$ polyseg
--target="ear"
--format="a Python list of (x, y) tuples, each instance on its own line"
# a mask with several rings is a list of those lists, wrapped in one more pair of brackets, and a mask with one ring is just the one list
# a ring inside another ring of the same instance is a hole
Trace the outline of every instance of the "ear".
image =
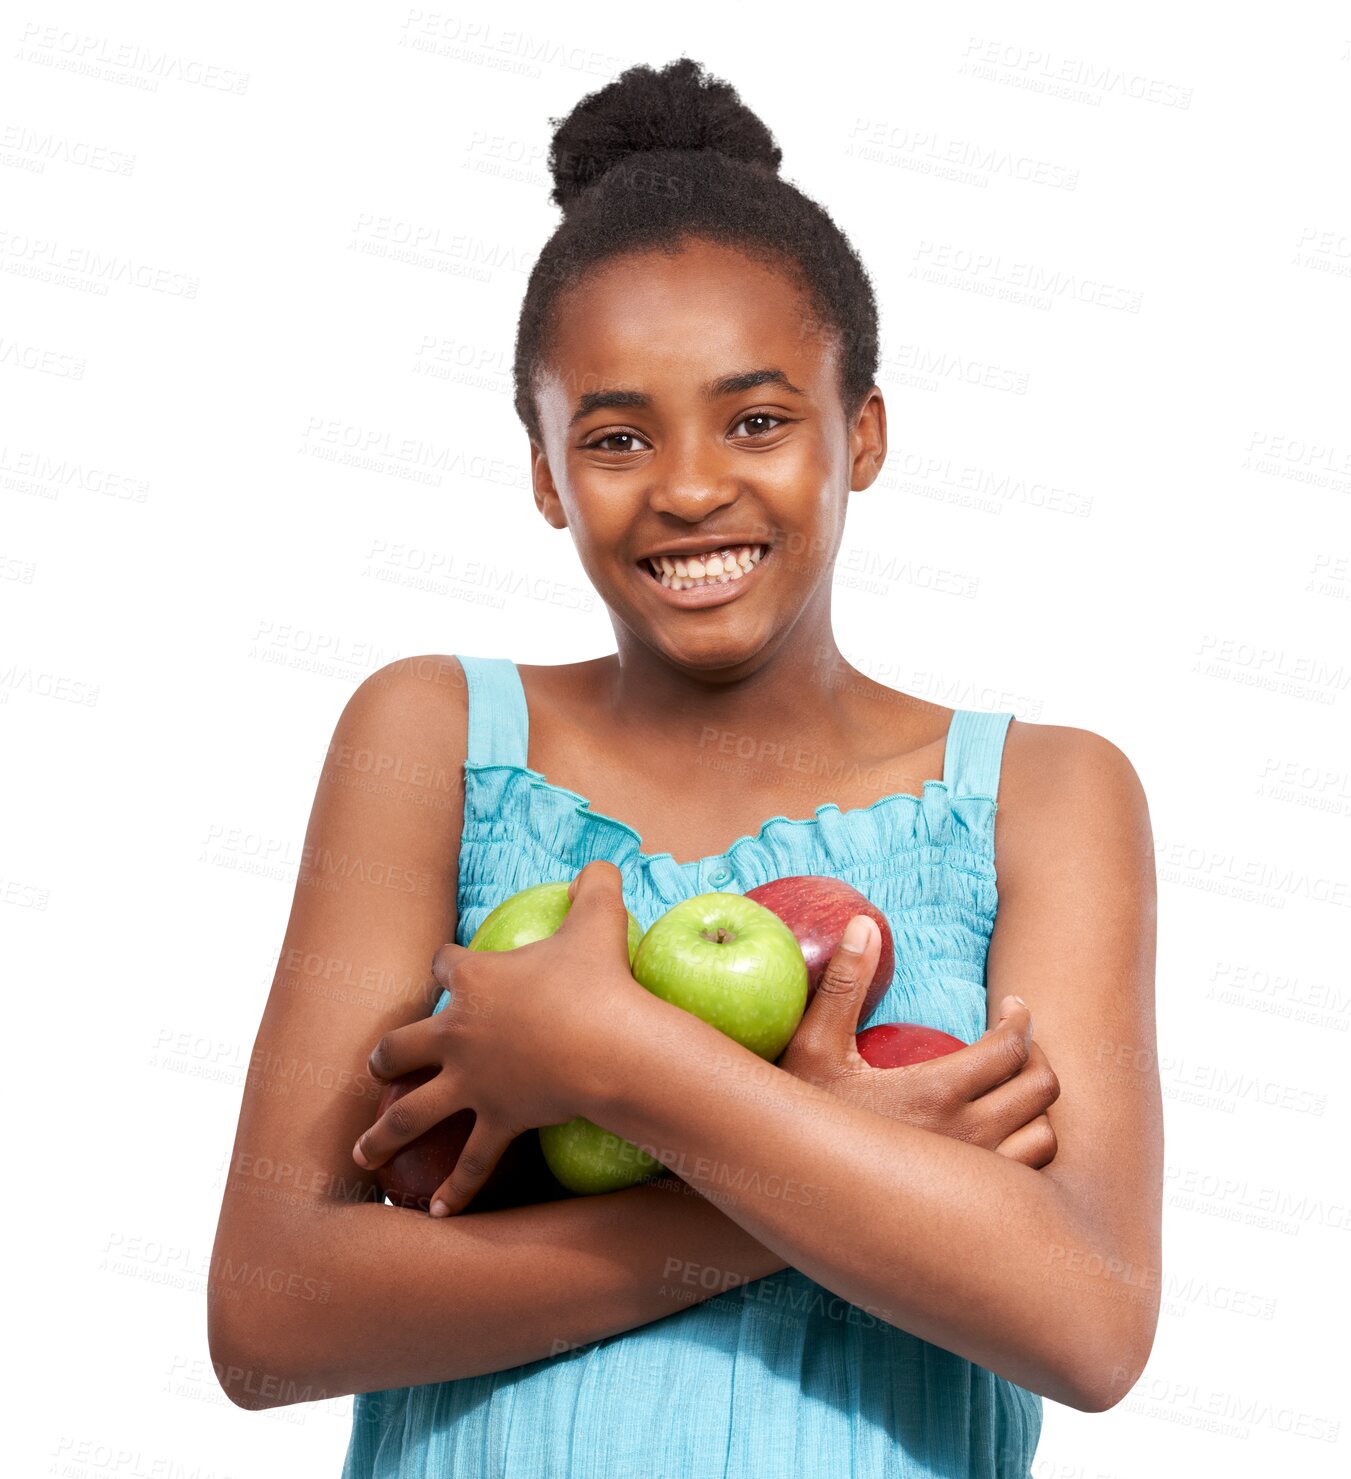
[(554, 483), (545, 451), (531, 441), (530, 446), (530, 460), (533, 498), (538, 509), (547, 522), (555, 529), (563, 529), (568, 527), (565, 513)]
[(852, 428), (851, 445), (852, 460), (850, 484), (850, 491), (862, 491), (870, 487), (879, 475), (887, 455), (886, 409), (882, 393), (875, 385), (866, 399)]

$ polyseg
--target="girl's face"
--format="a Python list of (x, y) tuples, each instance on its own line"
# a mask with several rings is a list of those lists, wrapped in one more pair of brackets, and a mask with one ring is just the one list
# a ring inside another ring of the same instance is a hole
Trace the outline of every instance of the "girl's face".
[[(570, 529), (584, 569), (617, 622), (681, 669), (757, 669), (788, 635), (828, 637), (832, 569), (844, 527), (848, 491), (871, 484), (885, 456), (885, 411), (876, 389), (851, 427), (846, 425), (838, 391), (838, 351), (786, 276), (728, 247), (692, 238), (675, 255), (644, 251), (606, 262), (561, 298), (550, 363), (537, 381), (536, 401), (544, 446), (532, 453), (536, 504), (552, 526)], [(751, 574), (716, 588), (717, 604), (693, 604), (694, 596), (667, 595), (645, 557), (684, 549), (715, 550), (748, 544), (769, 547)]]

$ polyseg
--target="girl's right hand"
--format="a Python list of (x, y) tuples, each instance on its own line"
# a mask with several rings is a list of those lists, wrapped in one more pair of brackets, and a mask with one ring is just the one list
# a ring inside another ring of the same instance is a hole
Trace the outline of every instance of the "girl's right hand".
[(859, 1056), (854, 1039), (866, 988), (876, 969), (881, 937), (870, 920), (871, 933), (861, 953), (840, 949), (832, 959), (805, 1015), (776, 1065), (850, 1103), (991, 1150), (1038, 1170), (1051, 1162), (1059, 1147), (1046, 1111), (1059, 1097), (1060, 1085), (1041, 1047), (1033, 1041), (1029, 1007), (1011, 995), (1002, 1001), (999, 1019), (978, 1041), (939, 1058), (904, 1067), (878, 1070)]

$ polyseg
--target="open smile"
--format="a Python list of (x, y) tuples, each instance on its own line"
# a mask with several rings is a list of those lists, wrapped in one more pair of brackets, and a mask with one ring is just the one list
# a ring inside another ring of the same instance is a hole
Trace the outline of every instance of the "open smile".
[(726, 604), (742, 595), (759, 580), (761, 567), (771, 556), (773, 546), (753, 545), (726, 548), (700, 555), (652, 556), (638, 562), (640, 567), (664, 600), (675, 606), (693, 608)]

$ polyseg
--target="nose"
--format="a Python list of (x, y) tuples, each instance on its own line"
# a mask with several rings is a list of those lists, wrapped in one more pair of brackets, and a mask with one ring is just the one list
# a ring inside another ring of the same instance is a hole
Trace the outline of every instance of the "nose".
[(671, 447), (649, 493), (649, 506), (655, 512), (669, 515), (688, 523), (698, 523), (722, 508), (735, 503), (740, 494), (737, 483), (715, 451), (704, 449), (683, 454), (677, 449)]

